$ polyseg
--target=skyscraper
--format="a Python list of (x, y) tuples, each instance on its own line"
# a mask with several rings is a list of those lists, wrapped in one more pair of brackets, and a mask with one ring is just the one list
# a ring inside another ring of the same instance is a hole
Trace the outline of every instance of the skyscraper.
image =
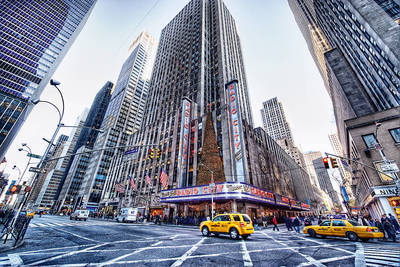
[[(64, 173), (70, 161), (70, 157), (67, 157), (48, 162), (49, 166), (48, 169), (50, 170), (46, 176), (40, 188), (40, 192), (36, 200), (36, 206), (48, 208), (52, 207), (55, 202), (58, 189), (63, 179)], [(77, 127), (72, 128), (71, 132), (67, 141), (62, 144), (62, 146), (52, 154), (51, 158), (63, 157), (73, 153), (76, 143), (80, 135), (88, 113), (87, 108), (77, 119), (75, 124)], [(40, 181), (37, 183), (41, 183)]]
[[(94, 148), (95, 141), (101, 129), (100, 129), (112, 95), (113, 83), (108, 81), (99, 91), (96, 95), (90, 109), (82, 130), (72, 153), (81, 152), (86, 149), (90, 150)], [(72, 156), (64, 172), (63, 178), (58, 189), (55, 199), (57, 203), (58, 208), (61, 209), (66, 200), (71, 204), (79, 201), (77, 196), (85, 173), (88, 165), (90, 154), (88, 153), (83, 155)], [(75, 201), (71, 201), (72, 198)]]
[(290, 127), (285, 115), (285, 113), (281, 102), (278, 101), (276, 97), (263, 102), (263, 109), (262, 107), (261, 112), (263, 123), (264, 129), (272, 138), (276, 140), (286, 138), (292, 142), (294, 142)]
[[(376, 0), (342, 0), (338, 1), (312, 0), (288, 0), (301, 30), (308, 44), (312, 43), (311, 30), (306, 30), (306, 24), (310, 29), (318, 28), (322, 40), (328, 44), (324, 58), (326, 68), (324, 72), (328, 75), (323, 76), (333, 103), (340, 142), (344, 148), (346, 141), (344, 125), (344, 120), (367, 115), (374, 112), (381, 111), (400, 105), (400, 27), (399, 23), (400, 7), (398, 1), (390, 0), (386, 1)], [(323, 70), (322, 60), (316, 60), (316, 64)], [(314, 50), (309, 46), (312, 55)]]
[[(98, 149), (108, 147), (122, 146), (126, 145), (129, 136), (136, 132), (140, 128), (148, 95), (149, 81), (156, 42), (147, 32), (142, 32), (132, 44), (129, 49), (130, 55), (124, 63), (112, 93), (112, 96), (102, 123), (102, 129), (104, 132), (99, 134), (94, 145), (94, 149)], [(112, 149), (92, 153), (80, 191), (79, 197), (84, 199), (90, 204), (88, 208), (92, 207), (96, 208), (100, 200), (105, 182), (113, 155), (117, 150)], [(118, 151), (124, 150), (121, 147)]]
[(28, 101), (32, 99), (38, 99), (53, 74), (86, 22), (97, 0), (61, 1), (18, 1), (6, 0), (0, 2), (0, 122), (0, 159), (2, 159), (14, 138), (33, 107)]
[[(261, 129), (253, 129), (246, 77), (240, 41), (235, 20), (222, 0), (192, 0), (170, 21), (162, 31), (153, 71), (145, 114), (141, 129), (129, 136), (128, 145), (140, 145), (135, 156), (131, 157), (129, 149), (118, 152), (112, 160), (100, 206), (100, 211), (109, 212), (121, 207), (146, 206), (158, 214), (163, 213), (170, 217), (174, 214), (187, 214), (210, 215), (208, 206), (194, 198), (196, 208), (188, 207), (191, 196), (180, 200), (173, 199), (177, 192), (192, 192), (202, 188), (207, 191), (205, 198), (211, 198), (209, 184), (213, 182), (228, 190), (255, 190), (255, 186), (263, 187), (259, 190), (274, 190), (278, 204), (289, 208), (291, 201), (299, 209), (310, 206), (297, 200), (292, 180), (302, 181), (301, 176), (308, 175)], [(264, 193), (270, 197), (259, 201), (259, 205), (252, 205), (244, 200), (237, 200), (231, 195), (220, 199), (216, 210), (244, 210), (251, 209), (254, 214), (261, 214), (261, 203), (272, 203), (273, 193)], [(311, 186), (302, 190), (302, 201), (306, 201)], [(169, 177), (164, 185), (160, 178), (165, 173)], [(283, 171), (295, 166), (296, 171), (290, 172)]]

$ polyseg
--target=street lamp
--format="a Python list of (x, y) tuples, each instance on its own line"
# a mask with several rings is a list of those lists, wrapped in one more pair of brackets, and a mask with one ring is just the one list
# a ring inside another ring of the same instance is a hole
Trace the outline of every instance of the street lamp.
[(211, 196), (211, 205), (212, 203), (211, 210), (211, 221), (214, 215), (214, 206), (213, 202), (214, 204), (213, 198), (214, 190), (215, 186), (213, 174), (214, 172), (207, 166), (203, 163), (199, 163), (199, 165), (201, 165), (205, 167), (211, 174), (211, 181), (210, 186), (212, 191)]

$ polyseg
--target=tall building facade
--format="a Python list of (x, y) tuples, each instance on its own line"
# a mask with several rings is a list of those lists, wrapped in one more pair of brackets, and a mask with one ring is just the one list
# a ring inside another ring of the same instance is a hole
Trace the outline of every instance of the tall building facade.
[[(356, 157), (352, 151), (365, 151), (369, 153), (360, 143), (352, 142), (352, 138), (349, 132), (354, 132), (347, 122), (351, 121), (364, 120), (361, 118), (378, 118), (381, 122), (392, 118), (382, 118), (400, 105), (400, 27), (399, 23), (400, 9), (400, 4), (398, 0), (340, 0), (336, 1), (328, 0), (288, 0), (300, 29), (310, 20), (319, 28), (323, 38), (328, 43), (330, 48), (324, 54), (326, 73), (323, 77), (332, 101), (337, 128), (338, 136), (345, 157), (358, 159), (366, 165), (369, 160), (362, 157)], [(352, 162), (348, 163), (352, 169), (352, 187), (355, 200), (361, 196), (360, 191), (366, 194), (376, 185), (368, 182), (372, 180), (384, 183), (375, 172), (374, 178), (368, 177), (368, 170), (364, 167), (358, 174), (359, 164)], [(310, 38), (308, 33), (302, 30), (304, 37), (309, 44)], [(357, 204), (363, 207), (368, 205), (367, 201), (361, 200)], [(381, 212), (374, 212), (374, 214), (383, 214), (385, 209), (380, 209)], [(310, 16), (309, 20), (304, 20), (306, 12)], [(394, 147), (385, 149), (398, 149)]]
[(0, 122), (0, 159), (2, 159), (14, 138), (33, 107), (29, 102), (29, 99), (38, 99), (53, 74), (86, 22), (97, 0), (61, 1), (18, 1), (6, 0), (0, 2)]
[[(156, 213), (163, 213), (169, 217), (179, 214), (205, 216), (210, 214), (210, 201), (211, 197), (208, 186), (211, 182), (211, 176), (224, 196), (217, 200), (216, 211), (225, 211), (236, 210), (259, 216), (263, 213), (279, 212), (278, 206), (289, 207), (292, 200), (295, 211), (310, 206), (306, 203), (301, 204), (296, 197), (293, 182), (295, 178), (285, 171), (288, 166), (298, 165), (262, 130), (258, 132), (254, 129), (248, 94), (248, 90), (240, 41), (235, 21), (222, 0), (191, 0), (162, 31), (152, 76), (143, 124), (140, 130), (130, 136), (127, 144), (139, 147), (134, 157), (127, 156), (129, 150), (120, 151), (112, 160), (100, 206), (100, 211), (104, 212), (130, 206), (146, 206)], [(246, 190), (252, 200), (257, 192), (265, 197), (259, 198), (257, 204), (235, 199), (233, 190)], [(198, 192), (205, 189), (205, 201), (198, 200), (191, 192)], [(176, 200), (176, 192), (188, 192), (187, 197)], [(163, 172), (169, 177), (165, 185), (159, 179)], [(286, 163), (277, 163), (284, 160), (281, 153), (285, 154), (289, 159)], [(265, 155), (262, 161), (258, 156), (261, 151)], [(274, 174), (282, 179), (272, 178)], [(261, 204), (272, 203), (268, 207)], [(270, 146), (267, 142), (271, 142), (275, 145)], [(257, 185), (264, 189), (256, 189)], [(267, 153), (268, 147), (272, 152)]]
[(261, 110), (261, 114), (263, 122), (264, 129), (272, 138), (276, 140), (286, 138), (293, 143), (293, 138), (292, 133), (283, 108), (282, 104), (276, 97), (263, 102), (263, 107)]
[[(35, 206), (40, 207), (47, 208), (51, 208), (55, 202), (57, 193), (60, 186), (62, 182), (65, 171), (68, 166), (71, 157), (66, 157), (53, 161), (49, 161), (49, 171), (45, 178), (43, 183), (40, 189), (40, 192), (35, 202)], [(74, 149), (80, 135), (88, 114), (88, 110), (86, 109), (77, 119), (75, 123), (76, 127), (72, 128), (71, 132), (67, 141), (63, 143), (61, 147), (55, 153), (51, 158), (63, 157), (69, 155), (73, 153)]]
[[(71, 153), (79, 153), (85, 150), (92, 150), (98, 135), (101, 131), (101, 126), (110, 101), (114, 84), (112, 82), (108, 81), (99, 91), (96, 95), (89, 112), (73, 151)], [(56, 209), (62, 209), (65, 202), (67, 201), (68, 205), (75, 206), (74, 203), (80, 202), (78, 195), (89, 161), (90, 153), (82, 154), (83, 155), (72, 156), (66, 168), (55, 199), (57, 200), (57, 205)]]
[[(35, 206), (36, 204), (43, 187), (45, 187), (46, 188), (48, 184), (51, 177), (50, 171), (51, 173), (54, 169), (56, 165), (56, 161), (46, 161), (46, 162), (43, 168), (47, 171), (44, 173), (39, 174), (35, 181), (35, 184), (31, 185), (32, 189), (32, 193), (29, 197), (29, 202), (34, 204)], [(50, 150), (46, 159), (47, 160), (53, 157), (58, 157), (62, 152), (66, 143), (69, 138), (67, 135), (61, 134), (58, 138), (56, 143)], [(46, 179), (47, 179), (47, 185), (45, 185)], [(43, 191), (41, 199), (43, 196), (44, 192), (45, 191)], [(40, 201), (38, 201), (38, 206), (40, 203)]]
[[(149, 81), (154, 53), (156, 45), (155, 41), (147, 32), (142, 32), (132, 44), (129, 51), (130, 55), (124, 63), (112, 93), (112, 96), (101, 126), (103, 133), (99, 134), (94, 145), (94, 149), (119, 146), (123, 146), (127, 144), (128, 137), (138, 131), (142, 122), (145, 106), (149, 92)], [(117, 151), (123, 151), (124, 148), (96, 151), (90, 156), (90, 160), (80, 189), (78, 195), (86, 203), (88, 208), (96, 209), (100, 201), (112, 158)]]

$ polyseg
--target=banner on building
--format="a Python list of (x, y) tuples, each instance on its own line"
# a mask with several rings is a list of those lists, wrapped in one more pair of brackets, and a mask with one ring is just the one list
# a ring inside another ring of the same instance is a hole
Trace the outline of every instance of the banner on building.
[(239, 182), (246, 182), (245, 162), (244, 139), (243, 131), (238, 92), (238, 80), (233, 80), (225, 85), (226, 91), (226, 95), (229, 117), (228, 115), (229, 130), (231, 142), (231, 150), (233, 153), (232, 158), (233, 156), (234, 172), (235, 180)]
[(191, 114), (191, 103), (189, 99), (185, 98), (184, 97), (182, 105), (181, 118), (180, 140), (179, 144), (178, 169), (178, 176), (179, 186), (182, 187), (187, 186), (188, 167), (189, 157), (189, 146)]

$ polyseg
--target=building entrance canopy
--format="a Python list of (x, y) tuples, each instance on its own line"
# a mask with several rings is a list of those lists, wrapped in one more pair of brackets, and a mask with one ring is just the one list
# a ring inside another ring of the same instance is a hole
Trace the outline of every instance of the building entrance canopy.
[[(267, 190), (263, 189), (245, 183), (227, 182), (222, 183), (216, 183), (213, 197), (215, 201), (230, 200), (241, 200), (254, 202), (262, 204), (269, 204), (290, 207), (296, 209), (309, 210), (309, 205), (281, 195), (275, 194)], [(202, 185), (199, 186), (180, 188), (166, 190), (162, 190), (160, 200), (161, 203), (173, 203), (194, 202), (211, 201), (212, 193), (211, 185)]]

